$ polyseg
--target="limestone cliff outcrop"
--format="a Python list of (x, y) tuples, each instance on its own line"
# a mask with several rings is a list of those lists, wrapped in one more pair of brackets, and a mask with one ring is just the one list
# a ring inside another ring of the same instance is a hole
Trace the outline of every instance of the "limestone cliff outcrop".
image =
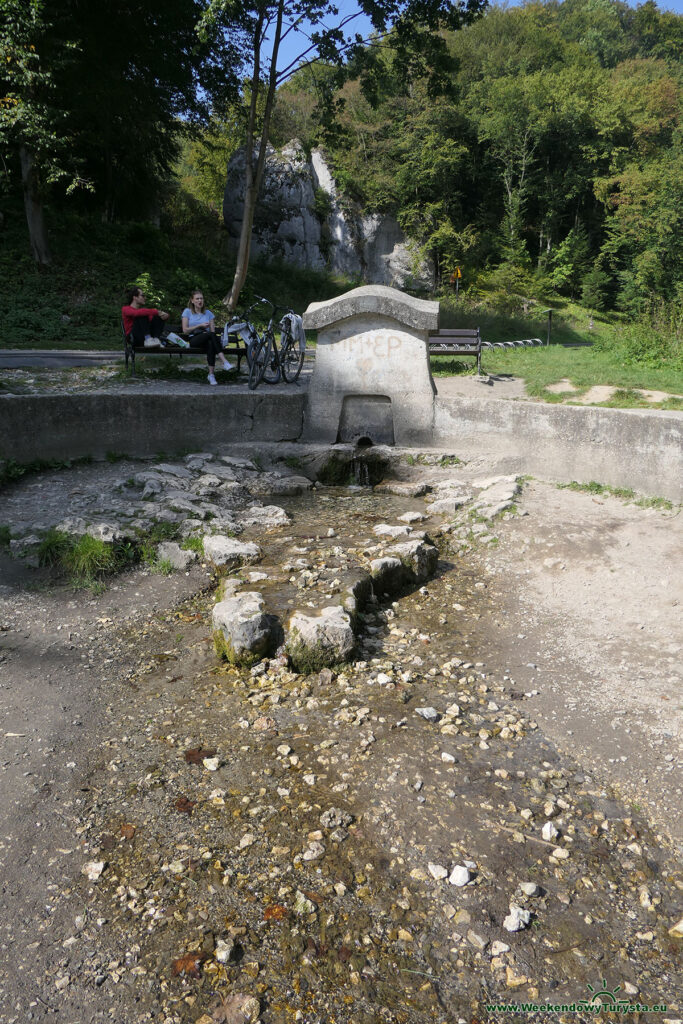
[[(388, 215), (364, 214), (359, 206), (341, 197), (321, 149), (313, 150), (309, 160), (299, 140), (294, 140), (278, 151), (268, 146), (265, 170), (253, 227), (252, 256), (270, 259), (280, 259), (300, 267), (329, 271), (367, 282), (403, 287), (409, 285), (429, 288), (432, 283), (432, 272), (425, 263), (416, 270), (405, 236), (396, 220)], [(226, 229), (237, 247), (244, 205), (244, 174), (245, 152), (242, 148), (233, 156), (228, 165), (223, 211)]]

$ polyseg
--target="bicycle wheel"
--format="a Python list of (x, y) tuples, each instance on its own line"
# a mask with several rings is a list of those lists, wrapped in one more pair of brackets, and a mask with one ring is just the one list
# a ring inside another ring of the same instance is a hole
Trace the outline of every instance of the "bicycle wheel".
[(255, 389), (263, 379), (266, 367), (270, 359), (271, 338), (263, 338), (254, 344), (252, 350), (248, 385), (251, 390)]
[(296, 381), (301, 371), (304, 360), (304, 352), (294, 340), (291, 334), (287, 333), (280, 349), (280, 361), (282, 368), (282, 372), (284, 379), (287, 383), (292, 383)]
[(263, 378), (267, 384), (275, 384), (279, 382), (281, 375), (281, 368), (279, 355), (276, 342), (271, 333), (268, 337), (269, 351), (264, 370)]

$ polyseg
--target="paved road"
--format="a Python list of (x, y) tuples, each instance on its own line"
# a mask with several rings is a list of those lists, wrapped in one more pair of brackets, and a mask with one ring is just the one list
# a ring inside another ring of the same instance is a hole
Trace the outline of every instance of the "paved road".
[(120, 350), (97, 351), (71, 350), (6, 350), (0, 350), (0, 369), (17, 368), (27, 368), (83, 366), (90, 366), (123, 360), (123, 354)]

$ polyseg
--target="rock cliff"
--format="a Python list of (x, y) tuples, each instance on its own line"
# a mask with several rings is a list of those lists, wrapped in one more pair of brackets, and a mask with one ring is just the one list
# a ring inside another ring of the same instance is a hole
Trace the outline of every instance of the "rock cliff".
[[(314, 150), (309, 160), (299, 140), (293, 140), (280, 150), (268, 148), (264, 177), (254, 220), (252, 255), (270, 259), (282, 259), (297, 266), (318, 270), (326, 270), (362, 281), (403, 287), (409, 285), (429, 288), (432, 282), (431, 268), (425, 264), (416, 270), (403, 232), (394, 218), (377, 214), (366, 215), (359, 207), (341, 197), (321, 149)], [(245, 152), (243, 148), (235, 154), (228, 164), (223, 210), (225, 227), (237, 246), (244, 204), (244, 174)]]

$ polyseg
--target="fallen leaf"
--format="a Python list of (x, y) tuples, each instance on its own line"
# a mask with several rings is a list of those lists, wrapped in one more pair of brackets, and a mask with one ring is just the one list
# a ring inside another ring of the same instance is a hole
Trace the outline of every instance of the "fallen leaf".
[(135, 834), (136, 830), (136, 826), (132, 824), (126, 823), (122, 823), (120, 827), (120, 831), (123, 838), (127, 840), (132, 840)]
[(204, 953), (189, 953), (177, 959), (172, 964), (172, 972), (173, 976), (184, 975), (198, 980), (201, 976), (201, 966), (207, 955)]
[(264, 918), (266, 921), (270, 920), (281, 921), (289, 915), (289, 910), (284, 906), (275, 904), (266, 908), (264, 914)]
[(196, 764), (201, 764), (204, 759), (213, 758), (217, 753), (216, 749), (205, 748), (201, 747), (187, 749), (184, 755), (187, 763)]
[(191, 801), (184, 795), (177, 798), (174, 805), (179, 812), (184, 813), (191, 814), (196, 805), (196, 801)]

